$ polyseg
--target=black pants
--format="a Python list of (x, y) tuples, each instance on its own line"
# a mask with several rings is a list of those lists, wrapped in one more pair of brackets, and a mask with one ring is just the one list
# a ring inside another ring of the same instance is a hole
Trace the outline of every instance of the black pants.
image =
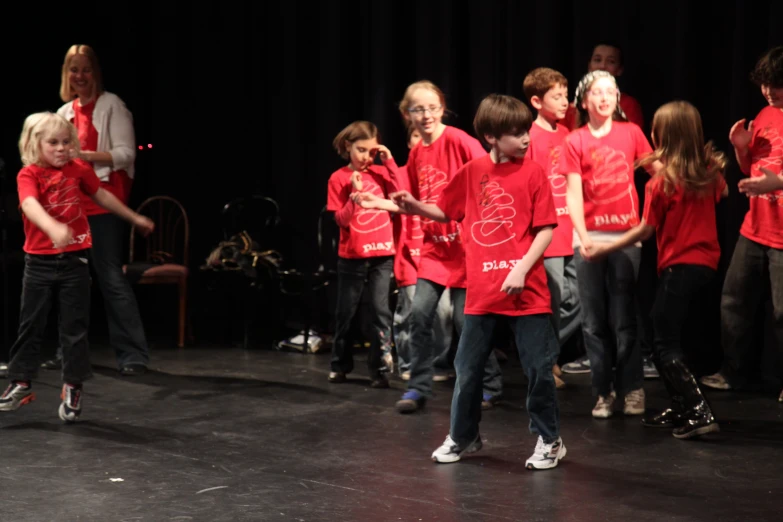
[(668, 267), (661, 272), (657, 289), (656, 297), (651, 316), (654, 329), (654, 357), (661, 363), (666, 363), (678, 359), (682, 360), (684, 356), (681, 342), (683, 333), (683, 328), (687, 319), (689, 305), (694, 299), (707, 285), (715, 275), (716, 271), (708, 267), (699, 265), (681, 264)]
[(90, 311), (90, 279), (88, 250), (55, 255), (25, 255), (25, 262), (18, 339), (11, 348), (8, 376), (12, 380), (31, 380), (37, 376), (40, 363), (39, 359), (43, 335), (52, 303), (56, 300), (59, 307), (59, 341), (63, 356), (63, 381), (72, 384), (79, 384), (92, 377), (89, 355), (88, 334)]
[[(128, 238), (127, 228), (123, 220), (112, 214), (102, 214), (88, 217), (93, 243), (91, 255), (95, 277), (103, 298), (109, 333), (109, 341), (115, 352), (119, 368), (132, 364), (146, 366), (149, 362), (149, 350), (135, 294), (122, 269), (124, 263), (123, 258), (124, 246)], [(62, 351), (58, 348), (58, 358), (62, 357)]]
[(361, 302), (362, 294), (366, 288), (372, 300), (371, 321), (361, 325), (364, 333), (371, 343), (368, 359), (368, 367), (371, 378), (378, 376), (381, 363), (381, 344), (391, 342), (392, 313), (389, 303), (389, 293), (393, 263), (392, 255), (365, 259), (353, 259), (339, 258), (337, 266), (338, 275), (337, 292), (336, 327), (332, 351), (331, 370), (335, 372), (350, 373), (353, 369), (354, 364), (351, 344), (348, 339), (351, 323)]
[(733, 388), (740, 388), (747, 384), (748, 377), (751, 371), (750, 362), (754, 357), (756, 349), (752, 342), (754, 324), (760, 311), (766, 289), (770, 288), (773, 308), (773, 326), (778, 346), (783, 346), (783, 250), (769, 247), (740, 236), (737, 242), (724, 282), (721, 301), (721, 333), (724, 356), (723, 366), (721, 372)]

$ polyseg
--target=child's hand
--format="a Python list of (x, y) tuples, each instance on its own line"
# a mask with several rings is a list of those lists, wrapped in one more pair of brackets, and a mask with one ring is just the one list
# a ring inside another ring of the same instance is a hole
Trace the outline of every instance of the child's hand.
[(373, 209), (378, 208), (378, 204), (382, 199), (375, 195), (371, 193), (365, 192), (358, 192), (356, 193), (352, 193), (350, 197), (353, 202), (363, 208), (368, 209)]
[(594, 243), (590, 246), (589, 250), (585, 250), (584, 246), (580, 247), (580, 253), (585, 260), (592, 262), (600, 260), (608, 255), (608, 249), (610, 245), (609, 243)]
[(133, 223), (136, 228), (139, 229), (140, 233), (145, 237), (152, 233), (154, 231), (155, 227), (154, 223), (150, 219), (145, 216), (139, 215), (137, 214), (135, 218)]
[(592, 254), (592, 251), (594, 244), (591, 239), (588, 237), (581, 240), (581, 245), (579, 248), (580, 254), (584, 260), (589, 260)]
[(350, 180), (355, 191), (362, 191), (363, 186), (361, 173), (359, 172), (355, 172), (351, 175)]
[(742, 179), (739, 183), (739, 191), (749, 196), (757, 196), (781, 189), (781, 182), (778, 176), (769, 169), (763, 167), (759, 170), (765, 175)]
[(390, 198), (402, 211), (407, 213), (411, 213), (413, 208), (412, 204), (416, 202), (416, 199), (407, 191), (399, 191), (390, 194)]
[(521, 293), (524, 288), (526, 274), (522, 270), (522, 264), (521, 259), (514, 268), (509, 273), (501, 287), (501, 291), (509, 295), (515, 295)]
[(69, 245), (73, 237), (73, 230), (68, 226), (62, 223), (57, 223), (53, 228), (50, 234), (50, 238), (52, 241), (55, 248), (59, 250), (62, 250)]
[(379, 155), (382, 162), (384, 162), (393, 158), (391, 151), (385, 146), (380, 144), (376, 150)]
[(752, 137), (752, 129), (753, 121), (749, 122), (747, 131), (744, 127), (746, 119), (741, 119), (732, 126), (729, 136), (730, 141), (735, 148), (742, 150), (747, 149)]

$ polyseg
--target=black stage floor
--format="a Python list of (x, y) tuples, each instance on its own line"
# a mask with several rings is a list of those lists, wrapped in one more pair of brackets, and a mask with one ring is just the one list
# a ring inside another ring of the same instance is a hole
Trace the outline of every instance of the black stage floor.
[[(397, 380), (391, 390), (372, 390), (361, 376), (343, 385), (327, 383), (328, 356), (231, 349), (191, 349), (155, 352), (152, 372), (139, 378), (121, 378), (114, 369), (109, 351), (94, 348), (95, 379), (85, 387), (83, 422), (68, 427), (57, 419), (59, 374), (45, 369), (34, 384), (39, 400), (15, 412), (2, 414), (0, 512), (1, 520), (286, 521), (740, 521), (781, 520), (783, 453), (783, 406), (773, 397), (716, 392), (709, 394), (724, 431), (705, 441), (678, 441), (665, 432), (642, 428), (638, 417), (592, 420), (588, 376), (567, 377), (569, 388), (560, 392), (562, 433), (569, 455), (555, 471), (531, 472), (523, 467), (536, 442), (528, 431), (521, 370), (506, 366), (506, 402), (483, 416), (484, 450), (453, 465), (435, 465), (428, 458), (448, 433), (451, 384), (436, 384), (438, 396), (423, 413), (403, 417), (392, 409), (404, 386)], [(659, 381), (647, 381), (648, 404), (660, 403), (664, 393)]]

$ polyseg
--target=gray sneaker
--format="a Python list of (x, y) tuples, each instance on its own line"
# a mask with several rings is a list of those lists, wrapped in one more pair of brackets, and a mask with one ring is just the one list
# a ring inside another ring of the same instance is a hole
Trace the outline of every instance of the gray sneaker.
[(652, 361), (650, 357), (643, 357), (643, 371), (644, 379), (657, 379), (661, 377), (656, 367)]
[(591, 373), (591, 368), (589, 358), (585, 355), (574, 361), (566, 364), (561, 367), (562, 372), (570, 374), (576, 374)]

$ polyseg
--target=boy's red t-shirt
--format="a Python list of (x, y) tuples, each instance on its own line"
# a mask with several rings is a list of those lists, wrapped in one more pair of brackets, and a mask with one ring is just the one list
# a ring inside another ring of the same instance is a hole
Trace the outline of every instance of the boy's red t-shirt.
[(22, 168), (17, 177), (18, 194), (20, 205), (29, 197), (35, 198), (49, 215), (57, 221), (67, 225), (73, 230), (73, 237), (69, 245), (61, 250), (56, 249), (48, 236), (22, 213), (25, 236), (24, 251), (30, 254), (48, 255), (91, 248), (92, 243), (89, 225), (85, 211), (81, 203), (82, 197), (94, 195), (100, 187), (100, 181), (89, 164), (80, 160), (72, 160), (61, 168), (47, 167), (32, 165)]
[[(474, 158), (485, 156), (487, 153), (478, 141), (463, 131), (448, 125), (441, 136), (427, 147), (421, 141), (411, 150), (407, 166), (411, 194), (418, 200), (430, 204), (437, 204), (442, 191), (462, 166)], [(438, 223), (428, 219), (421, 218), (421, 228), (424, 236), (418, 270), (418, 277), (447, 287), (462, 288), (466, 287), (465, 258), (461, 226), (457, 222)]]
[(713, 187), (703, 192), (686, 192), (678, 185), (670, 196), (664, 192), (664, 176), (655, 176), (646, 186), (644, 217), (646, 223), (656, 229), (658, 253), (658, 273), (673, 265), (686, 264), (707, 266), (716, 270), (720, 259), (720, 249), (717, 232), (715, 204), (720, 201), (726, 182), (722, 176), (718, 177)]
[[(783, 166), (783, 110), (769, 106), (761, 110), (753, 122), (752, 138), (749, 147), (751, 158), (750, 178), (764, 175), (760, 169), (764, 167), (779, 175)], [(783, 190), (777, 190), (770, 193), (750, 197), (750, 206), (740, 230), (740, 234), (753, 241), (777, 249), (783, 249)]]
[(585, 223), (587, 231), (619, 232), (628, 230), (639, 223), (639, 203), (634, 181), (634, 161), (652, 153), (652, 148), (640, 129), (636, 124), (623, 122), (613, 122), (611, 130), (607, 135), (597, 138), (593, 136), (586, 125), (570, 133), (566, 140), (565, 152), (557, 170), (563, 175), (573, 173), (580, 174), (582, 179)]
[[(340, 238), (338, 250), (339, 257), (350, 259), (359, 259), (394, 255), (395, 251), (392, 222), (388, 211), (362, 208), (349, 200), (353, 189), (350, 179), (354, 171), (348, 165), (333, 173), (328, 181), (327, 211), (337, 212), (347, 205), (356, 205), (348, 227), (340, 227)], [(394, 186), (385, 168), (373, 164), (368, 170), (362, 173), (362, 192), (368, 192), (387, 200), (389, 192), (394, 190)]]
[(518, 162), (496, 163), (487, 155), (470, 162), (457, 172), (440, 196), (437, 205), (448, 217), (462, 223), (466, 255), (467, 285), (465, 313), (477, 315), (492, 314), (515, 316), (551, 313), (549, 288), (542, 258), (536, 261), (526, 276), (524, 290), (519, 294), (511, 296), (501, 291), (502, 285), (511, 270), (528, 251), (539, 228), (547, 226), (557, 226), (557, 219), (549, 182), (543, 169), (535, 162), (527, 158)]
[(555, 207), (557, 215), (558, 225), (554, 231), (552, 241), (544, 254), (544, 258), (569, 256), (574, 254), (572, 233), (573, 229), (573, 224), (568, 213), (566, 201), (566, 178), (556, 171), (564, 149), (565, 140), (569, 133), (568, 128), (558, 124), (555, 131), (549, 131), (534, 123), (530, 131), (531, 144), (528, 153), (531, 159), (540, 165), (544, 170), (550, 182)]

